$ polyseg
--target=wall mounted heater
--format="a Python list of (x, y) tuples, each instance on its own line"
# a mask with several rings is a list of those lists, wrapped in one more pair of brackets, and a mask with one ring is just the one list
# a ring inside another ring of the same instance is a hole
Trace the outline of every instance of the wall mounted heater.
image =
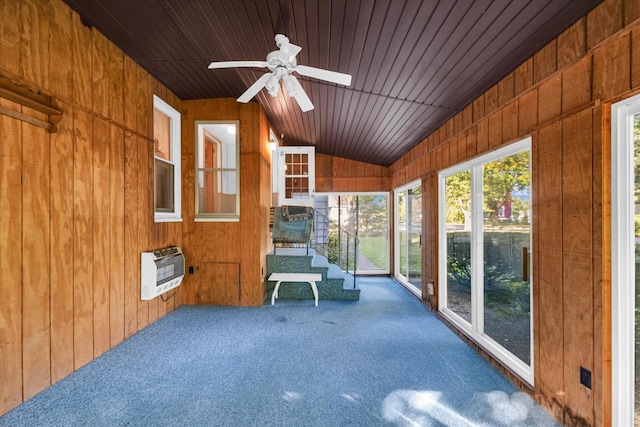
[(174, 246), (147, 252), (142, 252), (141, 259), (141, 300), (149, 300), (169, 290), (179, 286), (184, 276), (185, 266), (185, 259), (180, 248)]

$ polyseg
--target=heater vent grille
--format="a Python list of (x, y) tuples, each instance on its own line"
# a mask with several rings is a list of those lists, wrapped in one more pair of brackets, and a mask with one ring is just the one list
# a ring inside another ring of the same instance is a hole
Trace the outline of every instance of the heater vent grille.
[(141, 253), (141, 300), (149, 300), (180, 285), (184, 276), (185, 266), (185, 260), (182, 252), (179, 247), (174, 246)]

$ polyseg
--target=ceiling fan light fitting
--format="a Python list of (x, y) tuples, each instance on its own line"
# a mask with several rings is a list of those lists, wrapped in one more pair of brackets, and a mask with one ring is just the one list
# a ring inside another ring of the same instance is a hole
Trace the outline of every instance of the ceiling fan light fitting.
[(282, 77), (282, 78), (289, 97), (295, 96), (297, 93), (295, 85), (290, 75), (286, 75)]
[(273, 97), (277, 97), (280, 87), (280, 83), (279, 79), (276, 75), (272, 75), (269, 79), (265, 85), (265, 87), (270, 95)]

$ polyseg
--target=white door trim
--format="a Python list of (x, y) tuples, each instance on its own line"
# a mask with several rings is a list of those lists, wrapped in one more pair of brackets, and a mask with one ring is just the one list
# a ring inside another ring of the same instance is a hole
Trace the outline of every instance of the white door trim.
[(640, 113), (640, 94), (612, 105), (612, 130), (611, 147), (612, 159), (611, 193), (612, 274), (612, 426), (634, 426), (634, 372), (635, 320), (634, 316), (635, 306), (635, 287), (634, 196), (633, 115)]

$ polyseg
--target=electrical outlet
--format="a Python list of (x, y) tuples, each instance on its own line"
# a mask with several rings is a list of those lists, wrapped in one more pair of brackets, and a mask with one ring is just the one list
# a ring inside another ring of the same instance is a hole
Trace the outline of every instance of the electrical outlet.
[(189, 266), (189, 270), (188, 268), (189, 274), (194, 274), (194, 268), (193, 266)]
[(580, 383), (586, 387), (590, 389), (592, 388), (591, 371), (581, 366), (580, 369)]
[(434, 284), (433, 282), (429, 282), (428, 284), (427, 282), (427, 291), (428, 295), (429, 295), (433, 296), (435, 292), (434, 289)]

